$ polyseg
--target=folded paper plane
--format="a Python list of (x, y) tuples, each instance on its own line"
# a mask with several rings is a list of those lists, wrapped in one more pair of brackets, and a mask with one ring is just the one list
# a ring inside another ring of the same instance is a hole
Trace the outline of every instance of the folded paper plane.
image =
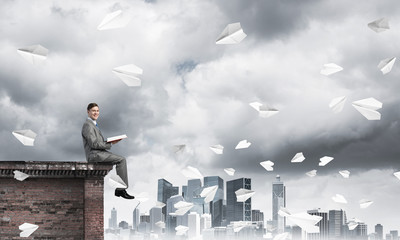
[(28, 146), (34, 146), (34, 142), (37, 135), (36, 133), (29, 129), (27, 130), (17, 130), (12, 132), (12, 133), (23, 145)]
[(315, 177), (317, 174), (317, 170), (313, 169), (315, 170), (312, 170), (306, 173), (307, 176), (311, 177)]
[(230, 168), (225, 168), (224, 171), (230, 176), (234, 176), (235, 170), (236, 169)]
[(268, 118), (278, 113), (280, 111), (272, 107), (270, 107), (264, 104), (262, 104), (258, 102), (253, 102), (248, 104), (255, 109), (255, 110), (259, 112), (259, 116), (263, 118)]
[(176, 232), (176, 235), (181, 236), (181, 235), (185, 235), (185, 234), (189, 229), (188, 227), (181, 225), (180, 225), (175, 228)]
[(46, 60), (48, 52), (48, 49), (40, 45), (31, 45), (33, 46), (22, 47), (24, 48), (19, 48), (17, 51), (22, 57), (32, 64), (37, 65), (41, 63), (45, 60)]
[(203, 176), (198, 169), (190, 166), (186, 167), (186, 168), (181, 170), (181, 173), (186, 177), (190, 179), (202, 179), (203, 177)]
[(373, 98), (367, 98), (365, 99), (359, 100), (352, 103), (353, 107), (363, 115), (363, 116), (369, 120), (379, 120), (381, 119), (381, 115), (380, 113), (375, 110), (377, 110), (382, 108), (382, 103), (377, 100)]
[(333, 199), (332, 200), (336, 202), (336, 203), (340, 203), (347, 204), (347, 200), (345, 199), (343, 195), (339, 194), (337, 194), (331, 198)]
[(278, 212), (278, 214), (282, 217), (287, 217), (291, 215), (290, 211), (287, 209), (283, 207), (281, 207)]
[(124, 82), (127, 86), (132, 87), (136, 87), (141, 86), (141, 79), (138, 77), (143, 74), (143, 70), (137, 66), (133, 64), (127, 64), (129, 65), (125, 65), (117, 67), (112, 70), (112, 72)]
[(319, 166), (324, 166), (330, 162), (334, 159), (333, 157), (325, 156), (321, 158), (320, 159)]
[(291, 162), (294, 163), (299, 163), (304, 161), (305, 159), (305, 158), (302, 152), (297, 153), (292, 159)]
[(246, 140), (243, 140), (239, 142), (235, 148), (236, 149), (242, 149), (247, 148), (252, 144)]
[(261, 162), (260, 161), (260, 165), (266, 169), (268, 171), (273, 171), (274, 162), (273, 162), (269, 160)]
[(223, 146), (218, 144), (219, 145), (210, 146), (210, 148), (214, 153), (219, 154), (223, 154), (223, 150), (224, 148)]
[(390, 29), (389, 22), (387, 18), (383, 18), (376, 20), (372, 22), (368, 23), (368, 27), (374, 31), (378, 33), (382, 32), (386, 30)]
[(110, 176), (108, 182), (111, 187), (116, 188), (127, 188), (127, 184), (122, 180), (120, 176), (116, 174), (112, 171), (110, 174)]
[(346, 97), (344, 96), (340, 96), (342, 97), (339, 97), (332, 99), (330, 103), (329, 102), (329, 107), (331, 108), (334, 113), (338, 113), (342, 111), (344, 107), (345, 101), (346, 103)]
[(323, 218), (321, 216), (313, 215), (311, 215), (305, 212), (301, 212), (301, 213), (292, 214), (286, 218), (290, 219), (289, 220), (297, 225), (302, 228), (302, 230), (307, 232), (308, 233), (319, 233), (319, 228), (318, 226), (314, 226)]
[(343, 68), (338, 65), (334, 63), (327, 63), (329, 64), (324, 64), (324, 65), (320, 72), (323, 75), (328, 76), (343, 70)]
[(247, 36), (243, 31), (239, 22), (237, 23), (228, 24), (218, 38), (217, 37), (216, 44), (235, 44), (239, 43)]
[(23, 224), (19, 226), (19, 230), (23, 231), (20, 233), (20, 237), (28, 237), (35, 231), (39, 228), (39, 226), (34, 224), (26, 223)]
[(194, 205), (193, 203), (182, 201), (180, 201), (176, 203), (175, 202), (174, 206), (176, 209), (174, 215), (181, 216), (182, 216), (191, 209)]
[(394, 64), (396, 60), (396, 57), (391, 57), (393, 58), (388, 58), (380, 61), (380, 62), (377, 67), (381, 70), (382, 74), (386, 74), (390, 72), (391, 71)]
[(187, 145), (174, 145), (173, 148), (174, 153), (179, 153), (184, 151), (186, 146)]
[(116, 29), (125, 27), (129, 22), (130, 21), (130, 17), (122, 12), (122, 10), (117, 10), (117, 11), (107, 14), (106, 16), (98, 26), (97, 29), (100, 30)]
[(347, 224), (349, 229), (350, 230), (354, 230), (362, 221), (356, 218), (353, 218), (349, 220)]
[(14, 176), (14, 178), (17, 180), (22, 181), (29, 177), (29, 175), (17, 170), (15, 170), (14, 172), (13, 170)]
[(346, 170), (343, 170), (339, 171), (339, 174), (344, 178), (349, 178), (350, 174), (350, 171)]
[(165, 222), (159, 221), (155, 223), (156, 226), (160, 228), (165, 228), (166, 225)]
[(237, 202), (244, 202), (254, 195), (255, 193), (254, 191), (246, 189), (240, 188), (242, 189), (240, 189), (236, 191), (235, 192), (237, 200)]
[(365, 199), (363, 199), (359, 201), (360, 207), (360, 208), (364, 209), (368, 207), (372, 204), (373, 204), (373, 201)]
[(166, 204), (162, 202), (158, 201), (156, 203), (156, 207), (158, 207), (162, 208), (166, 206)]
[(289, 235), (289, 234), (288, 232), (284, 232), (284, 233), (277, 234), (273, 239), (274, 240), (284, 240), (288, 239)]
[(204, 188), (200, 194), (201, 197), (205, 197), (204, 202), (207, 203), (211, 202), (214, 198), (215, 195), (218, 189), (218, 186), (210, 186), (212, 187), (208, 187)]

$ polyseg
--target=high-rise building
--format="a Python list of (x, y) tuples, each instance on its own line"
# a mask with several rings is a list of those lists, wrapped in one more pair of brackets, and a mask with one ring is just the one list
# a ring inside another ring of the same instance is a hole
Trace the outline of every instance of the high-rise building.
[(132, 224), (133, 222), (132, 226), (133, 230), (137, 231), (138, 229), (138, 227), (140, 223), (140, 210), (138, 208), (134, 208), (136, 209), (133, 212), (133, 220)]
[(383, 226), (380, 224), (376, 224), (375, 227), (375, 233), (377, 234), (376, 237), (377, 237), (376, 240), (383, 240)]
[(187, 197), (185, 197), (186, 201), (191, 202), (193, 202), (193, 198), (199, 196), (202, 190), (201, 181), (200, 179), (190, 179), (192, 180), (188, 180), (187, 191)]
[(264, 216), (263, 212), (262, 212), (259, 210), (252, 210), (252, 221), (255, 222), (264, 222)]
[(140, 221), (141, 223), (144, 222), (150, 223), (150, 215), (149, 215), (144, 214), (140, 216)]
[(328, 224), (328, 213), (320, 210), (321, 209), (313, 209), (315, 210), (311, 210), (307, 211), (308, 214), (322, 217), (322, 219), (315, 225), (319, 227), (319, 233), (309, 233), (307, 237), (308, 240), (328, 240), (329, 235)]
[(222, 225), (223, 215), (223, 211), (224, 189), (224, 183), (223, 179), (218, 176), (207, 176), (209, 177), (204, 177), (204, 188), (214, 186), (218, 186), (217, 191), (215, 195), (213, 200), (209, 203), (208, 210), (212, 217), (212, 227), (218, 227)]
[[(158, 184), (157, 201), (161, 202), (166, 204), (168, 199), (172, 196), (179, 194), (179, 187), (176, 187), (171, 184), (171, 183), (164, 179), (158, 179)], [(163, 212), (165, 218), (166, 214), (166, 207), (163, 207), (162, 210), (162, 214)]]
[(187, 190), (188, 190), (186, 185), (183, 185), (182, 188), (182, 196), (187, 202)]
[(391, 230), (390, 233), (392, 235), (392, 239), (394, 240), (398, 240), (398, 231), (396, 230)]
[(340, 240), (344, 238), (345, 229), (348, 229), (346, 225), (345, 225), (347, 220), (345, 211), (341, 210), (330, 210), (329, 212), (328, 231), (328, 235), (330, 240)]
[(278, 234), (283, 233), (286, 225), (286, 218), (279, 215), (278, 212), (279, 211), (281, 207), (286, 207), (286, 189), (283, 182), (280, 180), (280, 176), (278, 174), (276, 177), (276, 181), (272, 183), (272, 216), (273, 226), (274, 230), (273, 233)]
[(199, 237), (200, 235), (200, 218), (199, 214), (195, 212), (190, 212), (192, 213), (188, 214), (188, 229), (189, 227), (187, 234), (189, 235), (187, 235), (189, 239), (195, 239)]
[(238, 178), (240, 179), (232, 180), (227, 182), (227, 190), (226, 194), (227, 198), (226, 215), (226, 219), (228, 224), (234, 221), (251, 221), (251, 197), (244, 202), (238, 202), (236, 196), (235, 192), (241, 188), (251, 190), (251, 178)]
[(124, 221), (122, 221), (118, 224), (119, 228), (124, 229), (129, 229), (129, 225), (128, 222)]
[(368, 226), (364, 223), (358, 223), (358, 225), (352, 230), (348, 230), (350, 229), (346, 228), (347, 230), (346, 239), (363, 240), (368, 240), (367, 227)]
[(158, 207), (154, 207), (150, 209), (150, 227), (152, 232), (159, 234), (163, 231), (162, 230), (159, 226), (156, 225), (157, 222), (163, 221), (162, 208)]
[(299, 226), (295, 225), (296, 226), (293, 226), (291, 230), (292, 234), (292, 240), (302, 240), (302, 230)]
[(117, 211), (113, 206), (113, 209), (111, 211), (111, 218), (109, 220), (109, 228), (110, 228), (114, 229), (118, 227), (117, 220)]

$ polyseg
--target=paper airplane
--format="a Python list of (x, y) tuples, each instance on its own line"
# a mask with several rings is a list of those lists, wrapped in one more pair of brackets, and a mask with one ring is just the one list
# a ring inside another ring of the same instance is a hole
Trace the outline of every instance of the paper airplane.
[(13, 170), (14, 176), (14, 178), (20, 181), (22, 181), (29, 177), (31, 175), (29, 175), (17, 170), (15, 170), (14, 172)]
[(194, 204), (193, 203), (182, 201), (178, 201), (180, 202), (175, 203), (174, 206), (177, 210), (175, 211), (175, 215), (182, 216), (194, 206)]
[(117, 10), (117, 11), (107, 14), (106, 16), (98, 26), (97, 29), (100, 30), (116, 29), (125, 27), (129, 22), (130, 21), (130, 17), (126, 15), (123, 14), (122, 10)]
[(368, 23), (368, 27), (374, 31), (378, 33), (382, 32), (386, 30), (390, 29), (389, 24), (389, 22), (387, 18), (382, 18), (377, 20), (376, 20), (372, 22)]
[(396, 57), (391, 57), (393, 58), (388, 58), (380, 61), (380, 62), (377, 67), (381, 70), (382, 74), (386, 74), (390, 72), (391, 71), (394, 64), (396, 60)]
[(158, 207), (162, 208), (166, 206), (166, 204), (162, 202), (158, 201), (156, 203), (156, 207)]
[(37, 65), (41, 63), (45, 60), (46, 60), (48, 52), (50, 52), (46, 48), (40, 45), (31, 45), (33, 46), (22, 47), (24, 48), (19, 48), (17, 51), (22, 57), (32, 64)]
[(332, 74), (336, 73), (343, 70), (343, 68), (338, 65), (334, 63), (327, 63), (329, 64), (324, 64), (324, 65), (320, 72), (323, 75), (328, 76)]
[(174, 153), (178, 153), (183, 152), (186, 146), (187, 145), (182, 144), (184, 145), (174, 145), (173, 148)]
[(319, 166), (324, 166), (330, 162), (334, 159), (333, 157), (325, 156), (321, 158), (320, 159)]
[(175, 228), (176, 232), (176, 235), (180, 236), (183, 235), (187, 232), (189, 228), (185, 226), (181, 225), (180, 225)]
[(312, 170), (306, 173), (307, 176), (311, 177), (315, 177), (317, 174), (317, 170), (313, 169), (315, 170)]
[(259, 116), (265, 118), (271, 117), (279, 112), (280, 111), (276, 109), (260, 103), (258, 102), (253, 102), (248, 104), (255, 109), (255, 110), (259, 112)]
[(278, 214), (282, 217), (287, 217), (291, 215), (291, 214), (288, 209), (284, 208), (285, 207), (280, 207), (279, 212), (278, 210)]
[(114, 68), (112, 71), (115, 75), (123, 81), (126, 85), (130, 87), (134, 87), (141, 86), (141, 79), (138, 77), (143, 74), (143, 70), (137, 66), (133, 64), (127, 64), (129, 65), (125, 65)]
[(368, 199), (363, 199), (359, 201), (360, 207), (360, 208), (364, 209), (368, 207), (372, 204), (373, 204), (373, 201), (367, 200)]
[(284, 233), (277, 234), (274, 238), (273, 240), (284, 240), (288, 239), (289, 235), (289, 234), (288, 232), (284, 232)]
[(340, 173), (339, 174), (343, 176), (343, 178), (349, 178), (350, 174), (351, 173), (347, 170), (342, 170), (338, 172)]
[(181, 173), (186, 177), (190, 179), (202, 179), (203, 177), (203, 176), (198, 169), (190, 166), (189, 166), (186, 168), (181, 170)]
[(210, 146), (210, 148), (214, 153), (219, 154), (223, 154), (223, 150), (224, 148), (223, 146), (218, 144), (219, 145)]
[(230, 168), (225, 168), (224, 171), (230, 176), (234, 176), (235, 170), (236, 169)]
[(305, 159), (305, 158), (302, 152), (297, 153), (292, 159), (291, 162), (294, 163), (299, 163), (304, 161)]
[(213, 186), (205, 188), (204, 188), (200, 194), (201, 197), (205, 197), (204, 202), (207, 203), (211, 202), (213, 200), (216, 193), (218, 189), (218, 186)]
[(354, 230), (362, 221), (356, 218), (353, 218), (349, 220), (347, 224), (349, 229), (350, 230)]
[(126, 183), (122, 180), (120, 176), (112, 172), (111, 171), (110, 176), (108, 182), (111, 187), (116, 188), (127, 188), (127, 187)]
[(260, 165), (264, 167), (267, 171), (273, 171), (274, 162), (273, 162), (269, 160), (261, 162), (260, 161)]
[(20, 237), (28, 237), (35, 231), (39, 228), (39, 226), (34, 224), (26, 223), (23, 224), (19, 226), (19, 230), (23, 231), (20, 233)]
[(353, 107), (360, 112), (363, 116), (369, 120), (380, 120), (381, 118), (381, 114), (375, 110), (382, 108), (382, 103), (377, 100), (373, 98), (367, 98), (365, 99), (359, 100), (352, 103)]
[(235, 148), (236, 149), (242, 149), (247, 148), (252, 144), (246, 140), (243, 140), (239, 142)]
[(331, 108), (334, 113), (338, 113), (342, 111), (344, 107), (345, 101), (346, 103), (346, 97), (344, 96), (340, 96), (342, 97), (333, 98), (329, 104), (329, 108)]
[(336, 203), (340, 203), (347, 204), (347, 200), (345, 199), (343, 195), (337, 194), (336, 195), (332, 197), (332, 200), (336, 202)]
[(235, 233), (240, 232), (246, 225), (247, 227), (247, 223), (244, 221), (236, 221), (238, 222), (233, 222), (233, 229)]
[(23, 145), (28, 146), (34, 146), (34, 142), (37, 135), (36, 133), (29, 129), (27, 130), (17, 130), (12, 132), (12, 133)]
[(155, 223), (156, 226), (160, 228), (165, 228), (166, 225), (165, 222), (159, 221)]
[(137, 195), (135, 195), (135, 199), (139, 201), (140, 202), (145, 202), (149, 200), (149, 198), (150, 198), (148, 193), (146, 192), (142, 192)]
[(235, 44), (239, 43), (247, 36), (243, 31), (239, 22), (237, 23), (228, 24), (218, 38), (217, 37), (216, 44)]
[(237, 200), (237, 202), (244, 202), (254, 195), (255, 193), (254, 191), (246, 189), (240, 188), (242, 189), (240, 189), (236, 191), (235, 192)]
[(318, 226), (314, 226), (323, 218), (321, 216), (313, 215), (311, 215), (305, 212), (300, 212), (302, 213), (291, 214), (290, 216), (286, 217), (292, 222), (299, 226), (302, 230), (307, 232), (308, 233), (319, 233), (319, 228)]
[(394, 176), (397, 177), (400, 181), (400, 171), (398, 172), (393, 173)]

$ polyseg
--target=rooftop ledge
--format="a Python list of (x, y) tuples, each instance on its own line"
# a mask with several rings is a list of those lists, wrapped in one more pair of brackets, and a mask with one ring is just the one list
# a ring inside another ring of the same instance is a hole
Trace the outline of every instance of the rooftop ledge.
[(14, 175), (13, 171), (17, 170), (29, 175), (30, 175), (30, 178), (77, 178), (100, 177), (104, 177), (113, 167), (113, 163), (97, 163), (79, 162), (73, 161), (69, 162), (53, 161), (0, 161), (0, 178), (13, 178)]

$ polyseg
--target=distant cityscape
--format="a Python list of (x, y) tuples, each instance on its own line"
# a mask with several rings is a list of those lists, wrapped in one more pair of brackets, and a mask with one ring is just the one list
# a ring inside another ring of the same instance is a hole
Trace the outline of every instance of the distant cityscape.
[[(296, 225), (287, 225), (286, 193), (286, 187), (278, 174), (272, 185), (272, 219), (265, 221), (264, 213), (259, 210), (252, 208), (251, 196), (243, 199), (237, 195), (241, 191), (249, 194), (252, 186), (251, 178), (240, 178), (226, 182), (226, 192), (224, 190), (224, 180), (218, 176), (208, 176), (201, 179), (188, 180), (187, 185), (182, 186), (181, 194), (179, 194), (179, 187), (172, 184), (165, 179), (158, 179), (157, 199), (158, 203), (147, 213), (141, 213), (139, 208), (134, 208), (131, 225), (126, 221), (117, 222), (117, 210), (113, 207), (105, 233), (105, 240), (118, 239), (128, 240), (145, 239), (205, 239), (209, 240), (218, 239), (264, 239), (283, 240), (287, 239), (298, 240), (339, 240), (344, 239), (367, 240), (399, 240), (398, 230), (390, 230), (385, 236), (382, 224), (375, 224), (375, 232), (368, 233), (367, 224), (356, 219), (347, 219), (345, 211), (341, 209), (324, 211), (320, 209), (312, 209), (302, 214), (307, 217), (318, 216), (318, 222), (313, 226), (317, 231), (308, 232), (301, 227)], [(300, 219), (298, 225), (308, 222)], [(211, 192), (212, 199), (204, 195)], [(226, 193), (226, 201), (224, 197), (224, 193)]]

